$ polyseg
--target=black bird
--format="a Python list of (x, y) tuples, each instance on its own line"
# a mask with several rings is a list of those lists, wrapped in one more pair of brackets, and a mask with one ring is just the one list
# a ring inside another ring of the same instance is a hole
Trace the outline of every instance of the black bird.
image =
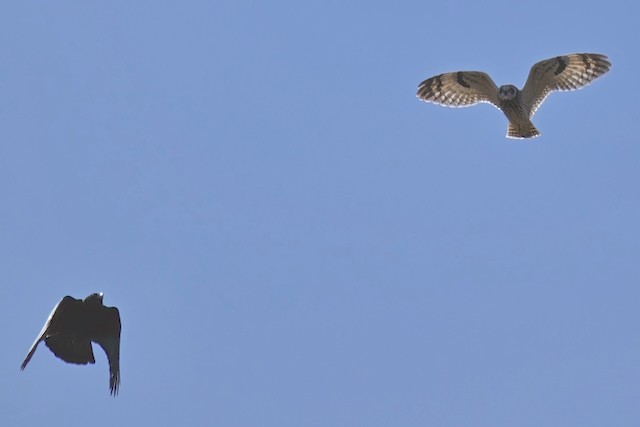
[(109, 386), (111, 395), (117, 395), (120, 382), (119, 362), (121, 323), (118, 309), (114, 307), (104, 307), (103, 302), (103, 293), (95, 293), (82, 300), (67, 295), (58, 303), (49, 316), (40, 334), (33, 344), (21, 366), (21, 370), (25, 369), (40, 342), (44, 341), (47, 347), (59, 358), (69, 363), (86, 365), (95, 363), (91, 341), (98, 343), (106, 353), (109, 362), (110, 376)]

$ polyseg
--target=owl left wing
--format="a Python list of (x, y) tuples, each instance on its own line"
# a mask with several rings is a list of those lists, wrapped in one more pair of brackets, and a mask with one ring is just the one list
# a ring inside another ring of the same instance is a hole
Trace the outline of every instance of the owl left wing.
[(442, 74), (430, 78), (424, 81), (418, 86), (417, 97), (423, 101), (430, 102), (449, 107), (462, 107), (471, 106), (481, 102), (488, 102), (498, 107), (498, 88), (487, 73), (476, 71), (461, 71)]
[(610, 70), (612, 64), (604, 54), (577, 53), (557, 57), (541, 61), (533, 65), (522, 91), (523, 101), (528, 108), (529, 117), (533, 116), (539, 107), (549, 94), (554, 91), (566, 91), (579, 89), (587, 85)]

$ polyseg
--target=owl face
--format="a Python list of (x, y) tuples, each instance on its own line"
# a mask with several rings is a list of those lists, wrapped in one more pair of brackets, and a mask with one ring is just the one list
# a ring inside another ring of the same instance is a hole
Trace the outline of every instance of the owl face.
[(516, 98), (516, 97), (518, 93), (518, 89), (513, 85), (504, 85), (499, 87), (498, 98), (503, 101), (507, 101)]

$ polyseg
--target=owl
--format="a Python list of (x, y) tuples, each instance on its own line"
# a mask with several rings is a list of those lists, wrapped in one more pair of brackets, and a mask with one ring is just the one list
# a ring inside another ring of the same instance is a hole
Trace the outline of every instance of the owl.
[(536, 137), (541, 134), (531, 121), (532, 117), (549, 94), (554, 91), (567, 91), (582, 88), (609, 71), (612, 65), (607, 56), (601, 54), (577, 53), (557, 57), (541, 61), (533, 65), (522, 91), (513, 85), (503, 85), (498, 88), (489, 75), (478, 71), (463, 71), (441, 74), (425, 80), (418, 86), (417, 97), (422, 100), (450, 107), (466, 107), (482, 102), (493, 104), (503, 112), (509, 121), (508, 131), (506, 137), (519, 139)]

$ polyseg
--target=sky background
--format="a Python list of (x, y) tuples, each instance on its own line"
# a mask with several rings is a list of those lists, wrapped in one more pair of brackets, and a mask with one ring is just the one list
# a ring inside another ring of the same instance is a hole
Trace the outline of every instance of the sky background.
[[(268, 427), (488, 426), (636, 426), (640, 424), (639, 251), (640, 109), (635, 98), (639, 32), (637, 6), (625, 1), (594, 2), (418, 1), (32, 1), (6, 3), (0, 16), (0, 296), (5, 337), (1, 354), (0, 413), (3, 426), (107, 425)], [(607, 53), (613, 64), (612, 71), (581, 92), (552, 94), (533, 119), (543, 136), (527, 141), (505, 139), (507, 119), (490, 105), (455, 110), (421, 102), (414, 95), (421, 80), (446, 71), (484, 70), (500, 84), (523, 84), (533, 62), (572, 52)], [(66, 294), (80, 299), (95, 291), (105, 292), (105, 305), (119, 307), (122, 323), (120, 396), (109, 397), (107, 356), (97, 346), (95, 366), (66, 365), (41, 345), (24, 373), (18, 368), (52, 308)]]

